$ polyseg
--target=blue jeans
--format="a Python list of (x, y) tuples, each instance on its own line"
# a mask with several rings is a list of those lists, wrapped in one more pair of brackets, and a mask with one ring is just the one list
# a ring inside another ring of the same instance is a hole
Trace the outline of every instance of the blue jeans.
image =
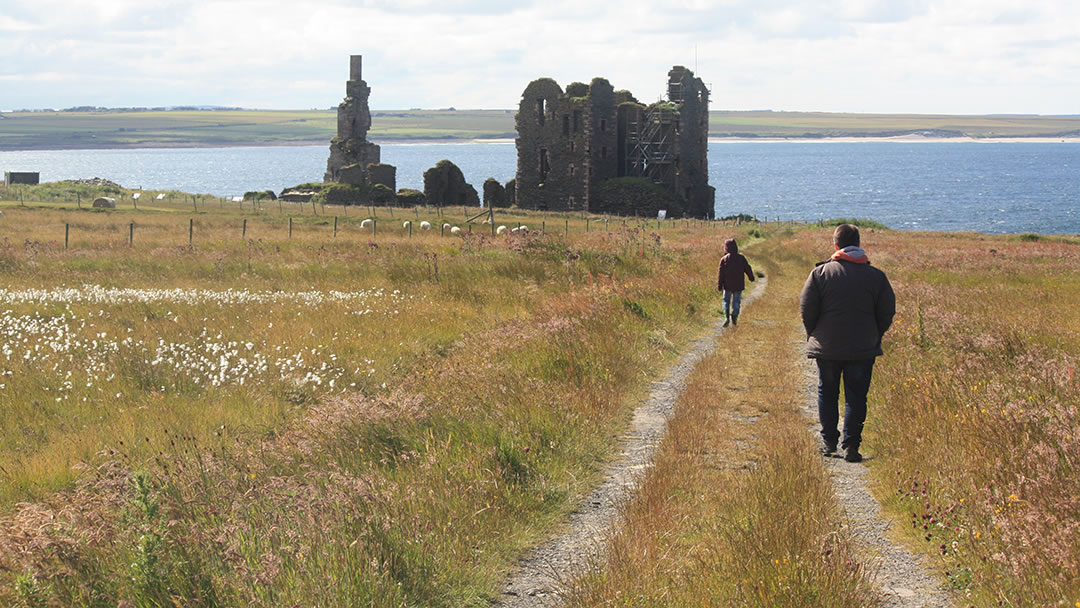
[(724, 290), (723, 294), (724, 310), (726, 317), (730, 315), (737, 317), (740, 313), (741, 297), (742, 291), (734, 291)]
[(838, 404), (841, 378), (844, 384), (845, 404), (843, 438), (840, 444), (844, 449), (857, 451), (861, 443), (861, 436), (867, 413), (867, 395), (871, 380), (875, 358), (865, 360), (847, 361), (817, 359), (819, 373), (818, 396), (818, 410), (822, 440), (829, 445), (836, 445), (841, 436), (837, 428), (839, 420)]

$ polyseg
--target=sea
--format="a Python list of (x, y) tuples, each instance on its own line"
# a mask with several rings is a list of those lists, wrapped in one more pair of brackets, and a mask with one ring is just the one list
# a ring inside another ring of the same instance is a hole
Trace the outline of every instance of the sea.
[[(708, 149), (710, 182), (716, 189), (716, 217), (747, 214), (765, 220), (810, 222), (837, 217), (870, 219), (895, 229), (1000, 233), (1080, 234), (1080, 144), (1069, 142), (1014, 142), (826, 141), (711, 142)], [(275, 190), (323, 179), (329, 150), (327, 145), (305, 146), (198, 148), (161, 148), (0, 152), (0, 171), (39, 171), (42, 181), (102, 177), (130, 188), (185, 191), (227, 197), (253, 190)], [(489, 176), (504, 183), (516, 174), (516, 154), (513, 142), (475, 142), (471, 143), (381, 143), (382, 162), (397, 166), (397, 187), (422, 189), (422, 173), (444, 158), (456, 163), (479, 192)]]

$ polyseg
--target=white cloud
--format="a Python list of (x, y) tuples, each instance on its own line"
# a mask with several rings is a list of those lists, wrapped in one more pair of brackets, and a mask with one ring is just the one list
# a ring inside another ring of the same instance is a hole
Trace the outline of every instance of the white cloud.
[(527, 82), (548, 75), (564, 85), (600, 76), (650, 102), (663, 93), (666, 71), (674, 64), (688, 65), (712, 85), (714, 108), (973, 113), (1002, 112), (1075, 113), (1080, 91), (1080, 40), (1075, 31), (1080, 5), (1072, 0), (1045, 0), (1021, 6), (1010, 0), (682, 0), (661, 4), (648, 0), (618, 2), (462, 0), (312, 0), (299, 9), (292, 0), (165, 0), (148, 4), (141, 0), (14, 0), (0, 19), (0, 80), (20, 86), (4, 87), (3, 104), (15, 107), (211, 104), (284, 108), (333, 107), (342, 99), (350, 54), (363, 54), (373, 108), (442, 107), (514, 108)]

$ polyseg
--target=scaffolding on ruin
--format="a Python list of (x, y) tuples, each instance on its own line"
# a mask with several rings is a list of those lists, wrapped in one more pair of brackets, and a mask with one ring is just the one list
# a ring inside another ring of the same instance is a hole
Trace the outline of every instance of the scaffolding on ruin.
[(675, 151), (678, 130), (679, 112), (670, 104), (658, 104), (642, 109), (638, 115), (639, 120), (630, 122), (628, 135), (626, 141), (626, 175), (634, 177), (643, 177), (673, 189), (676, 184), (677, 166), (677, 157)]

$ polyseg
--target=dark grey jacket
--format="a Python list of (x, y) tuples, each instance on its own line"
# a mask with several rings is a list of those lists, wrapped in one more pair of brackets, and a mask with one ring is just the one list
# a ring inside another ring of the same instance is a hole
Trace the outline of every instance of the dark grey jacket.
[(807, 357), (831, 360), (863, 360), (882, 355), (881, 339), (892, 323), (895, 312), (895, 295), (884, 272), (869, 265), (842, 260), (832, 260), (817, 266), (810, 274), (801, 293), (800, 304), (802, 320), (808, 337)]

